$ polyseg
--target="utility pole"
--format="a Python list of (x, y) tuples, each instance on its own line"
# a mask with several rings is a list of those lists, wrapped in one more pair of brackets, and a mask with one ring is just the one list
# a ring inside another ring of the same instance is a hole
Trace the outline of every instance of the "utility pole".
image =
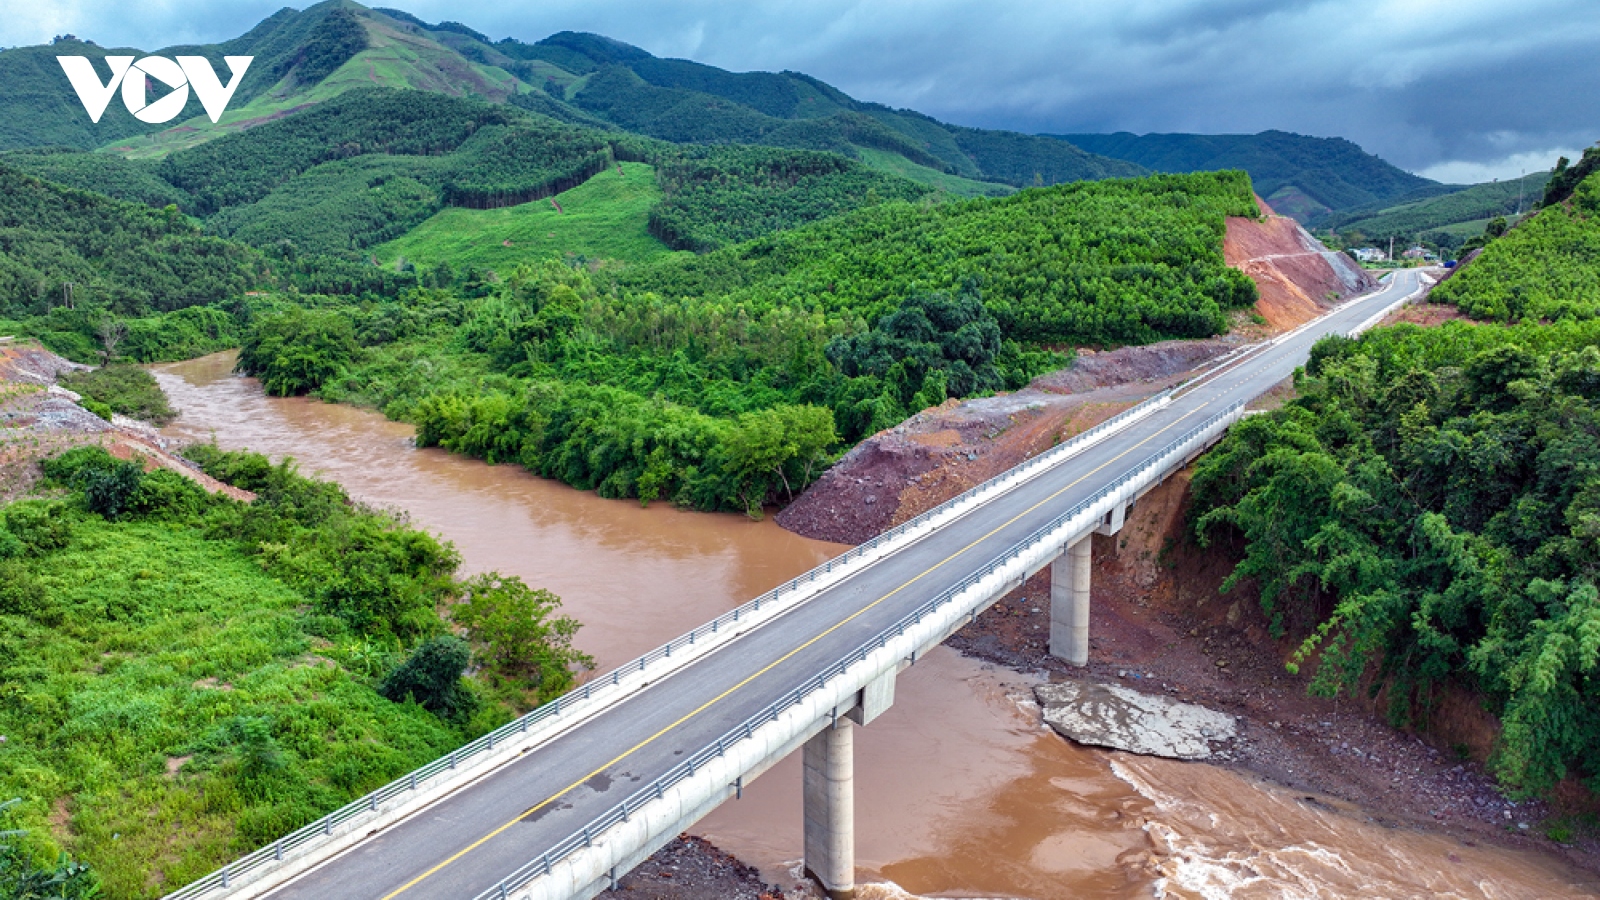
[(1389, 244), (1389, 249), (1388, 258), (1391, 263), (1394, 262), (1394, 237), (1392, 234)]
[(1522, 214), (1524, 197), (1526, 170), (1522, 169), (1522, 178), (1519, 178), (1519, 198), (1517, 210), (1517, 216), (1520, 220)]

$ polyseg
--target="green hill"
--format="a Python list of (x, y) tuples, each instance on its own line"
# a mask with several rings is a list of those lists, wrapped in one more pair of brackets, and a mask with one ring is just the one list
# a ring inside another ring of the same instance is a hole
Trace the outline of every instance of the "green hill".
[(129, 160), (114, 154), (87, 153), (63, 147), (53, 147), (31, 150), (19, 150), (0, 153), (0, 164), (57, 184), (82, 190), (95, 191), (113, 198), (158, 207), (174, 204), (187, 212), (194, 200), (188, 193), (160, 178), (155, 161)]
[(1549, 171), (1531, 174), (1521, 179), (1475, 185), (1447, 194), (1393, 204), (1378, 204), (1355, 208), (1325, 218), (1319, 226), (1350, 237), (1361, 236), (1370, 241), (1387, 241), (1391, 236), (1403, 241), (1423, 239), (1451, 248), (1458, 246), (1467, 234), (1481, 232), (1484, 223), (1498, 216), (1515, 217), (1519, 209), (1526, 213), (1538, 203), (1551, 176)]
[(1144, 169), (1037, 136), (950, 126), (914, 112), (858, 101), (822, 82), (796, 72), (735, 73), (686, 60), (659, 59), (638, 48), (598, 35), (562, 32), (531, 44), (509, 38), (495, 41), (459, 22), (431, 24), (399, 9), (369, 9), (348, 0), (327, 0), (300, 12), (284, 8), (239, 38), (213, 45), (167, 48), (156, 52), (202, 54), (221, 67), (224, 54), (256, 57), (228, 110), (216, 124), (203, 115), (196, 98), (173, 125), (153, 126), (136, 121), (114, 101), (99, 125), (90, 125), (53, 57), (60, 52), (102, 57), (107, 51), (74, 39), (48, 47), (21, 48), (0, 53), (0, 73), (10, 88), (0, 104), (0, 150), (48, 146), (109, 149), (130, 157), (158, 157), (307, 110), (357, 87), (397, 87), (512, 104), (568, 123), (623, 130), (678, 143), (738, 143), (835, 152), (858, 159), (864, 151), (887, 152), (934, 173), (1015, 186), (1139, 175)]
[[(231, 102), (228, 119), (238, 119), (238, 111), (266, 95), (320, 83), (368, 44), (358, 5), (340, 0), (328, 0), (303, 11), (283, 8), (237, 38), (214, 45), (180, 45), (152, 51), (159, 56), (200, 55), (209, 59), (221, 79), (229, 77), (224, 55), (247, 55), (254, 58)], [(56, 145), (90, 149), (136, 136), (168, 130), (168, 126), (145, 124), (132, 117), (115, 97), (98, 124), (90, 122), (56, 60), (57, 55), (85, 55), (96, 61), (109, 54), (143, 56), (145, 51), (132, 48), (107, 49), (68, 36), (47, 46), (21, 47), (0, 52), (0, 82), (8, 86), (0, 107), (0, 149)], [(177, 128), (213, 128), (196, 98), (192, 95)]]
[(1148, 134), (1069, 134), (1055, 136), (1091, 152), (1136, 163), (1153, 171), (1176, 172), (1239, 169), (1249, 172), (1257, 192), (1279, 212), (1313, 224), (1330, 213), (1404, 197), (1411, 199), (1447, 193), (1455, 189), (1403, 171), (1346, 140), (1337, 138), (1318, 138), (1278, 131), (1267, 131), (1253, 135)]
[(374, 248), (372, 254), (386, 265), (398, 262), (431, 267), (446, 263), (457, 269), (469, 267), (510, 274), (522, 261), (559, 257), (575, 262), (587, 260), (617, 260), (629, 263), (647, 262), (672, 252), (650, 232), (650, 212), (663, 199), (653, 167), (643, 163), (624, 163), (546, 201), (486, 210), (453, 207), (442, 210), (402, 237)]
[[(642, 244), (621, 233), (615, 242), (585, 239), (580, 247), (551, 244), (551, 248), (588, 257), (638, 261), (671, 248), (704, 251), (882, 201), (920, 199), (940, 191), (831, 153), (748, 146), (686, 146), (555, 121), (514, 106), (419, 91), (366, 88), (345, 92), (304, 112), (169, 154), (158, 161), (66, 150), (12, 151), (2, 158), (42, 178), (160, 206), (172, 204), (201, 219), (209, 232), (260, 246), (291, 245), (297, 252), (350, 254), (399, 237), (447, 207), (486, 210), (524, 204), (575, 188), (622, 160), (649, 163), (649, 200), (605, 194), (584, 205), (594, 221), (630, 222), (641, 211), (651, 239)], [(503, 268), (506, 256), (534, 254), (543, 241), (521, 241), (515, 254), (494, 253)], [(603, 213), (594, 207), (615, 201), (619, 207)], [(473, 217), (452, 217), (464, 227)]]
[[(106, 306), (131, 315), (174, 310), (240, 294), (252, 277), (252, 259), (243, 247), (206, 236), (180, 215), (54, 185), (0, 165), (0, 309), (11, 313), (42, 312), (50, 305)], [(70, 283), (71, 302), (62, 286)]]
[[(1545, 208), (1488, 243), (1481, 253), (1435, 288), (1431, 296), (1435, 302), (1453, 303), (1472, 317), (1504, 321), (1576, 319), (1590, 319), (1600, 316), (1600, 171), (1582, 180), (1568, 199)], [(1600, 150), (1590, 150), (1590, 156), (1600, 163)]]

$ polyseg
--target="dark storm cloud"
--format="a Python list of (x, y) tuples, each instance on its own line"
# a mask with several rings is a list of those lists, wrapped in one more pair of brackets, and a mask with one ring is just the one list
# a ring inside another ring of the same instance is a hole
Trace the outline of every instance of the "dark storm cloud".
[[(758, 0), (754, 2), (545, 0), (523, 4), (461, 0), (387, 0), (427, 20), (459, 20), (492, 36), (534, 40), (562, 29), (596, 31), (643, 47), (658, 55), (685, 57), (732, 69), (797, 69), (829, 81), (859, 98), (912, 108), (961, 124), (1050, 132), (1101, 131), (1251, 132), (1271, 128), (1348, 137), (1404, 167), (1447, 177), (1514, 174), (1520, 164), (1580, 149), (1600, 136), (1600, 11), (1591, 0), (1371, 0), (1113, 0), (1054, 2), (923, 0)], [(234, 36), (274, 10), (275, 2), (182, 0), (133, 4), (118, 0), (45, 0), (0, 20), (0, 44), (35, 43), (67, 30), (100, 41), (149, 47)]]

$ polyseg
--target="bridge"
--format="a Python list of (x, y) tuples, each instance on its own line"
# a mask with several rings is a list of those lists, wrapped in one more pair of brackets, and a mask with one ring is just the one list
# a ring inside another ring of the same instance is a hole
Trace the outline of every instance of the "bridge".
[(854, 892), (853, 728), (868, 725), (893, 704), (896, 675), (1027, 578), (1052, 567), (1050, 650), (1079, 666), (1088, 661), (1091, 534), (1115, 534), (1138, 499), (1217, 441), (1250, 401), (1291, 375), (1320, 336), (1363, 331), (1422, 290), (1422, 274), (1401, 269), (1382, 289), (1357, 298), (1289, 334), (1232, 352), (1195, 378), (856, 548), (313, 823), (169, 895), (167, 900), (397, 900), (583, 900), (615, 886), (617, 879), (793, 751), (804, 754), (804, 866), (833, 899)]

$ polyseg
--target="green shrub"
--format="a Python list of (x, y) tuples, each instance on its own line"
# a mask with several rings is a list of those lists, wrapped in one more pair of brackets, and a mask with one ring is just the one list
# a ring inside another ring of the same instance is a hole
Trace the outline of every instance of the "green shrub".
[(0, 561), (0, 614), (15, 615), (49, 619), (51, 610), (48, 594), (42, 582), (25, 566), (18, 561)]
[(41, 866), (21, 848), (13, 845), (4, 833), (0, 831), (0, 896), (8, 900), (92, 900), (102, 896), (98, 877), (88, 866), (73, 860), (65, 853), (60, 854), (52, 866)]
[(91, 370), (85, 370), (64, 374), (59, 380), (63, 386), (85, 397), (84, 407), (109, 420), (111, 411), (162, 426), (169, 423), (178, 413), (170, 407), (166, 396), (150, 373), (134, 365), (118, 364)]
[(117, 462), (104, 448), (96, 445), (87, 445), (70, 449), (42, 462), (41, 468), (44, 475), (63, 485), (70, 485), (80, 472), (86, 469), (107, 469)]
[(22, 541), (5, 528), (0, 526), (0, 561), (11, 559), (21, 556), (27, 552), (27, 548)]
[(80, 404), (84, 409), (108, 422), (111, 421), (114, 411), (108, 404), (91, 398), (86, 397), (82, 399)]
[(107, 468), (84, 467), (73, 478), (73, 486), (82, 492), (87, 509), (112, 520), (130, 508), (143, 479), (143, 467), (139, 462), (131, 461), (116, 461)]
[(30, 500), (17, 502), (0, 511), (0, 519), (6, 531), (21, 545), (23, 553), (36, 555), (65, 548), (71, 540), (72, 527), (67, 506), (59, 501)]
[(161, 468), (144, 474), (128, 504), (130, 511), (140, 515), (165, 515), (183, 517), (200, 513), (210, 501), (210, 495), (193, 480), (169, 469)]
[(461, 679), (471, 659), (471, 650), (462, 639), (449, 635), (441, 635), (424, 642), (382, 680), (377, 691), (392, 702), (415, 702), (432, 712), (447, 719), (459, 719), (471, 715), (476, 699), (462, 684)]
[(572, 647), (571, 642), (580, 624), (570, 617), (555, 614), (562, 601), (550, 591), (531, 589), (517, 577), (492, 572), (476, 576), (461, 584), (462, 599), (450, 612), (451, 619), (466, 630), (475, 647), (474, 656), (478, 664), (498, 680), (522, 690), (532, 691), (540, 702), (551, 699), (572, 688), (577, 671), (593, 669), (593, 659)]

